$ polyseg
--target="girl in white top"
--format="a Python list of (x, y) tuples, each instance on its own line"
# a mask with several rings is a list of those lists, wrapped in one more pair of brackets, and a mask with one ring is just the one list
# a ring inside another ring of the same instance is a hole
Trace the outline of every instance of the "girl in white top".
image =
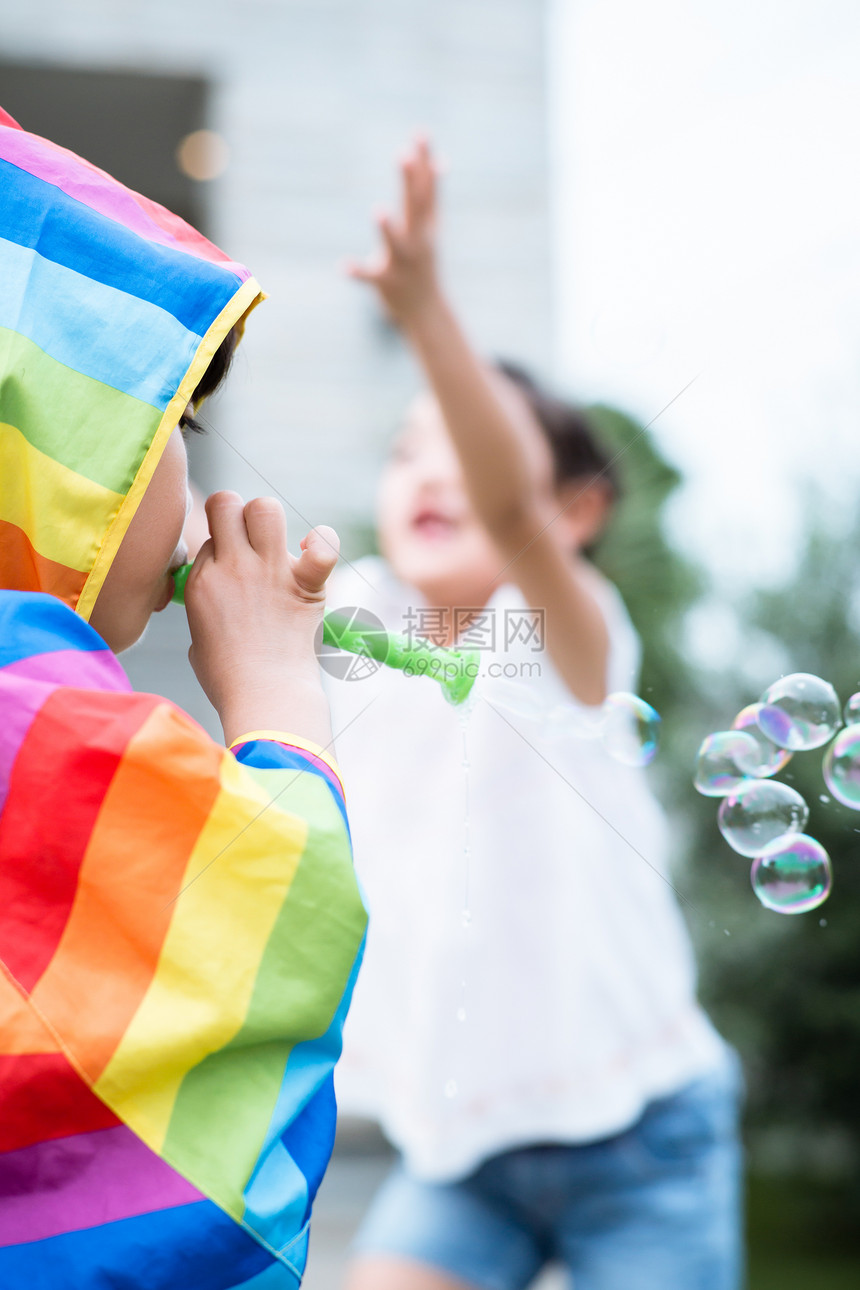
[(561, 1258), (575, 1272), (577, 1290), (732, 1290), (738, 1277), (737, 1170), (734, 1105), (725, 1046), (696, 1003), (694, 964), (666, 870), (665, 821), (641, 773), (611, 760), (597, 743), (558, 733), (496, 705), (489, 679), (515, 676), (542, 711), (576, 703), (587, 713), (611, 691), (635, 691), (639, 645), (619, 595), (580, 554), (603, 525), (613, 499), (612, 474), (579, 415), (528, 384), (487, 367), (471, 349), (441, 291), (435, 264), (435, 173), (427, 145), (421, 141), (403, 164), (404, 198), (400, 219), (380, 218), (382, 254), (350, 272), (374, 287), (417, 354), (434, 392), (414, 404), (382, 479), (378, 515), (381, 554), (334, 575), (329, 604), (358, 606), (390, 629), (479, 646), (481, 674), (466, 722), (433, 685), (384, 670), (355, 670), (329, 685), (338, 750), (349, 788), (356, 861), (372, 916), (366, 957), (346, 1032), (337, 1090), (342, 1110), (376, 1117), (403, 1155), (403, 1166), (384, 1189), (358, 1239), (349, 1290), (433, 1290), (468, 1285), (500, 1290), (525, 1286), (548, 1259)]

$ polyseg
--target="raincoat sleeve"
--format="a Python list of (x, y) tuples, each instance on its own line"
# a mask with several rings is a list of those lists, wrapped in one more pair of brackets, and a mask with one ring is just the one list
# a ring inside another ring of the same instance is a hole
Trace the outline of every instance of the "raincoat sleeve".
[(311, 1203), (331, 1152), (335, 1114), (332, 1073), (363, 943), (365, 916), (352, 867), (348, 824), (338, 770), (325, 752), (288, 733), (252, 732), (230, 751), (214, 743), (188, 716), (160, 697), (133, 693), (118, 662), (91, 628), (52, 596), (0, 592), (0, 1132), (0, 1194), (12, 1198), (0, 1207), (0, 1285), (33, 1290), (50, 1267), (51, 1285), (212, 1290), (241, 1285), (257, 1290), (297, 1286), (304, 1266)]

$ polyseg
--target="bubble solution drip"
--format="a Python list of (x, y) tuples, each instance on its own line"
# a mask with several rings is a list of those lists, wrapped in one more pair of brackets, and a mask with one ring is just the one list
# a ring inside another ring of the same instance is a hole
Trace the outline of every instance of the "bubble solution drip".
[(751, 869), (751, 883), (756, 896), (765, 907), (781, 914), (796, 914), (808, 912), (820, 906), (829, 896), (832, 885), (832, 874), (829, 855), (817, 840), (805, 834), (797, 834), (774, 842), (754, 860)]
[[(464, 780), (464, 830), (463, 861), (464, 893), (460, 919), (462, 931), (467, 934), (471, 928), (472, 918), (470, 903), (470, 879), (471, 857), (470, 822), (470, 762), (468, 750), (467, 733), (469, 710), (460, 709), (459, 720), (462, 737), (462, 764)], [(457, 1021), (463, 1023), (466, 1019), (466, 980), (464, 975), (460, 988), (460, 1000), (456, 1015)]]
[[(468, 723), (473, 704), (460, 708), (458, 715), (462, 739), (462, 761), (464, 792), (463, 880), (464, 884), (463, 901), (460, 918), (461, 927), (464, 934), (468, 934), (471, 928), (472, 916), (470, 901), (471, 840), (470, 833), (470, 778), (471, 766), (468, 745)], [(462, 1024), (466, 1022), (467, 986), (465, 973), (460, 984), (460, 1000), (455, 1015), (458, 1023)], [(446, 1086), (445, 1096), (451, 1097), (456, 1095), (456, 1082), (452, 1080)], [(455, 1094), (448, 1093), (448, 1088), (452, 1083), (455, 1088)]]
[(471, 927), (470, 888), (471, 848), (470, 827), (470, 763), (467, 738), (469, 711), (461, 709), (458, 715), (462, 738), (462, 762), (464, 789), (464, 837), (463, 850), (464, 872), (464, 896), (461, 914), (461, 925), (465, 931)]

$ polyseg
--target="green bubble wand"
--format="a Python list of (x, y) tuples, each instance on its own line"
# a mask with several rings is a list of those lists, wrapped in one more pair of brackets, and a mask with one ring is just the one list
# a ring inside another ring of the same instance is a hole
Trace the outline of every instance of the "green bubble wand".
[[(468, 698), (479, 670), (479, 651), (439, 647), (419, 638), (411, 639), (404, 635), (388, 632), (368, 624), (357, 623), (333, 612), (324, 615), (323, 628), (323, 643), (331, 647), (373, 660), (412, 676), (428, 676), (440, 683), (447, 700), (454, 705), (461, 705)], [(184, 604), (185, 587), (192, 565), (186, 563), (173, 573), (174, 591), (172, 599), (175, 603)]]

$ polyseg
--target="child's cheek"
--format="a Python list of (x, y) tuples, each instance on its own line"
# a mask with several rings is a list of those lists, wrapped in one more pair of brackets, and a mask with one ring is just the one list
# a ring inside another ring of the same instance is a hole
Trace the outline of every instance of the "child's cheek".
[(391, 542), (404, 535), (406, 530), (409, 501), (406, 488), (397, 488), (397, 481), (389, 476), (384, 479), (377, 498), (376, 518), (378, 535), (381, 541)]

